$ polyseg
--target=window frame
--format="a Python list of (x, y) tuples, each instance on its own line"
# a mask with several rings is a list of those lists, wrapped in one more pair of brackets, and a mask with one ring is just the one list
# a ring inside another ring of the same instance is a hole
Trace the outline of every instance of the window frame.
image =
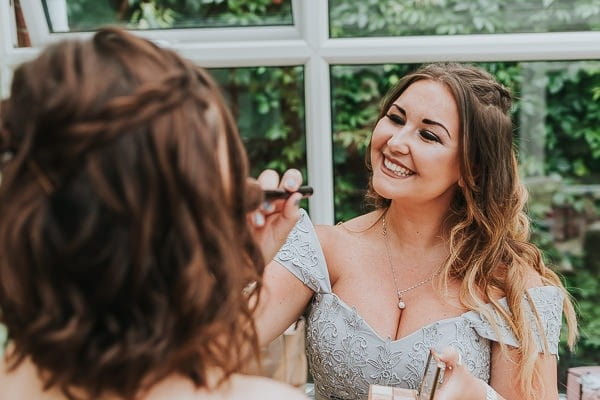
[[(334, 212), (331, 97), (330, 84), (330, 66), (336, 64), (356, 65), (360, 64), (413, 63), (444, 61), (475, 62), (493, 61), (580, 60), (600, 60), (600, 32), (575, 32), (476, 34), (470, 35), (349, 38), (329, 38), (329, 5), (327, 0), (292, 0), (293, 27), (210, 28), (139, 31), (133, 33), (153, 40), (206, 67), (285, 66), (304, 65), (306, 145), (308, 180), (316, 191), (309, 201), (311, 217), (316, 224), (333, 224)], [(4, 1), (0, 2), (0, 95), (6, 96), (13, 69), (19, 64), (36, 56), (43, 44), (69, 37), (89, 37), (92, 33), (49, 33), (41, 0), (21, 0), (26, 20), (30, 33), (34, 49), (14, 48), (15, 36), (14, 26), (9, 21), (13, 6)]]
[[(236, 41), (240, 42), (256, 40), (269, 40), (273, 38), (282, 39), (299, 39), (301, 35), (294, 21), (301, 20), (301, 9), (297, 0), (292, 0), (292, 25), (274, 25), (238, 27), (192, 28), (159, 29), (141, 30), (134, 30), (136, 34), (151, 40), (162, 41), (170, 43), (180, 43), (221, 41)], [(51, 32), (46, 17), (46, 13), (44, 9), (43, 0), (20, 0), (33, 47), (38, 47), (67, 38), (78, 37), (88, 37), (92, 35), (93, 31), (73, 32)]]

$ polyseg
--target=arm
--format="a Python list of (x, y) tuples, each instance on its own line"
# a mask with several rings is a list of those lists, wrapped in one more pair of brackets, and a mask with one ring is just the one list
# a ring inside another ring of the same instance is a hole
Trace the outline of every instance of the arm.
[[(306, 307), (313, 292), (282, 266), (275, 261), (271, 261), (265, 268), (263, 276), (263, 286), (255, 315), (255, 322), (261, 346), (267, 345), (286, 330), (293, 322), (297, 320)], [(261, 249), (266, 260), (271, 260), (285, 241), (288, 234), (298, 220), (299, 216), (298, 203), (301, 197), (299, 194), (294, 194), (287, 200), (278, 200), (253, 212), (248, 218), (254, 230), (254, 236)], [(282, 188), (293, 192), (302, 184), (302, 177), (299, 171), (293, 169), (288, 171), (280, 178), (274, 170), (265, 170), (259, 175), (258, 182), (262, 189)]]
[[(502, 354), (499, 343), (494, 343), (492, 349), (492, 358), (490, 384), (496, 391), (506, 399), (520, 399), (524, 398), (516, 384), (517, 378), (515, 366), (516, 350), (512, 349), (508, 350), (507, 354)], [(538, 366), (541, 381), (545, 383), (543, 388), (536, 388), (536, 393), (535, 398), (541, 399), (554, 400), (558, 400), (557, 383), (557, 366), (556, 357), (550, 354), (546, 355), (539, 353), (540, 360)]]
[[(527, 398), (519, 389), (516, 365), (516, 349), (510, 347), (503, 353), (498, 343), (493, 343), (492, 348), (491, 373), (489, 386), (496, 392), (487, 397), (488, 384), (472, 375), (465, 366), (461, 364), (458, 354), (455, 349), (447, 349), (440, 355), (440, 359), (446, 363), (447, 368), (445, 372), (444, 382), (435, 400), (518, 400)], [(544, 384), (544, 388), (536, 388), (535, 399), (558, 400), (557, 386), (556, 359), (554, 355), (545, 355), (540, 353), (540, 362), (538, 371)]]
[[(451, 347), (444, 350), (438, 357), (442, 361), (446, 364), (444, 375), (443, 383), (440, 388), (436, 393), (435, 400), (488, 400), (487, 391), (488, 386), (487, 383), (473, 376), (463, 364), (458, 352)], [(494, 400), (507, 400), (498, 393), (496, 398), (491, 397)], [(513, 399), (521, 399), (519, 396)]]
[[(497, 392), (509, 400), (526, 398), (519, 390), (517, 383), (518, 379), (515, 361), (517, 358), (516, 350), (509, 347), (507, 352), (502, 352), (500, 346), (497, 342), (493, 342), (492, 346), (490, 384)], [(534, 388), (536, 399), (553, 400), (558, 400), (557, 381), (557, 365), (556, 356), (552, 354), (539, 353), (539, 360), (536, 366), (540, 381), (543, 382), (543, 387)], [(538, 274), (531, 272), (526, 276), (527, 282), (527, 286), (529, 289), (542, 286), (543, 282)], [(562, 307), (562, 303), (558, 307)]]
[(259, 337), (259, 341), (261, 345), (266, 345), (280, 335), (294, 322), (298, 319), (305, 309), (312, 296), (313, 292), (290, 272), (278, 263), (273, 261), (267, 265), (263, 278), (263, 289), (255, 316), (256, 325)]
[[(520, 390), (518, 383), (518, 366), (516, 361), (518, 357), (517, 349), (509, 346), (503, 353), (498, 342), (492, 340), (491, 354), (490, 385), (497, 392), (497, 396), (492, 398), (511, 400), (523, 399), (527, 398)], [(454, 350), (448, 349), (439, 357), (453, 368), (446, 371), (448, 378), (442, 387), (440, 394), (444, 391), (444, 396), (435, 398), (439, 400), (461, 399), (486, 400), (486, 383), (470, 374), (466, 368), (458, 363), (458, 353)], [(558, 400), (557, 383), (557, 368), (556, 355), (539, 353), (535, 372), (539, 374), (539, 380), (543, 383), (543, 387), (534, 387), (534, 399)], [(472, 393), (468, 393), (469, 398), (465, 397), (465, 388), (473, 388)], [(558, 341), (558, 336), (550, 340)]]

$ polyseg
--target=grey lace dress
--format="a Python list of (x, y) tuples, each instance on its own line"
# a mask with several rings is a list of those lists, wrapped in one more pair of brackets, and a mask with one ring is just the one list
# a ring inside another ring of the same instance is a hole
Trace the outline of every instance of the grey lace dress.
[[(500, 324), (500, 338), (481, 313), (473, 311), (467, 312), (459, 316), (434, 322), (405, 337), (396, 340), (380, 337), (353, 308), (344, 303), (332, 290), (325, 259), (313, 226), (307, 214), (302, 209), (302, 216), (275, 259), (313, 291), (314, 295), (306, 311), (306, 348), (309, 366), (315, 385), (315, 398), (336, 400), (367, 399), (369, 383), (417, 389), (430, 347), (441, 348), (452, 345), (462, 354), (463, 362), (471, 373), (485, 381), (489, 381), (491, 341), (501, 341), (508, 345), (519, 346), (508, 324)], [(529, 295), (539, 313), (545, 333), (536, 332), (539, 348), (546, 339), (551, 353), (557, 355), (562, 316), (563, 294), (558, 288), (550, 286), (529, 288)], [(501, 299), (503, 306), (507, 307), (506, 301)], [(534, 312), (527, 306), (532, 318)]]

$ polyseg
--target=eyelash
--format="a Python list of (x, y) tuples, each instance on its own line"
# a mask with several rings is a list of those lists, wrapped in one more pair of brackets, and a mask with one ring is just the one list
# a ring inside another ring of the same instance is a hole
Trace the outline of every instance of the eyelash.
[[(427, 130), (420, 130), (419, 133), (420, 135), (425, 141), (441, 143), (441, 141), (438, 137), (438, 136), (431, 132)], [(403, 118), (398, 115), (392, 114), (386, 114), (387, 117), (394, 123), (400, 125), (404, 125), (405, 122)]]

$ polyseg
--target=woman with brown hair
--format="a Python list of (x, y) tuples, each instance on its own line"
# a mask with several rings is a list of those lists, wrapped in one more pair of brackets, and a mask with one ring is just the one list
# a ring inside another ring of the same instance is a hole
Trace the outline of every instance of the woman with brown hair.
[(263, 294), (257, 321), (262, 342), (268, 342), (305, 311), (307, 319), (307, 352), (317, 399), (366, 399), (370, 383), (418, 389), (429, 350), (451, 348), (440, 355), (447, 365), (446, 375), (436, 400), (557, 399), (556, 358), (563, 310), (570, 329), (569, 344), (575, 343), (576, 327), (572, 304), (558, 276), (544, 265), (539, 249), (529, 242), (529, 226), (524, 210), (527, 194), (519, 179), (513, 141), (510, 93), (487, 72), (472, 66), (449, 63), (425, 65), (402, 79), (384, 102), (367, 151), (367, 166), (370, 172), (369, 196), (375, 210), (339, 225), (313, 227), (305, 212), (265, 274)]
[[(257, 243), (277, 244), (263, 239), (276, 232), (284, 237), (298, 219), (298, 193), (279, 203), (277, 216), (255, 228), (248, 224), (248, 212), (260, 204), (260, 188), (247, 184), (247, 158), (231, 116), (209, 74), (173, 53), (118, 29), (103, 29), (86, 41), (69, 41), (53, 45), (15, 71), (10, 97), (0, 104), (0, 148), (3, 152), (0, 197), (0, 321), (8, 330), (8, 346), (0, 368), (0, 399), (299, 399), (305, 397), (292, 388), (257, 377), (245, 377), (237, 373), (259, 353), (253, 314), (260, 292), (264, 258), (270, 259), (275, 252)], [(292, 191), (301, 183), (298, 171), (289, 171), (285, 177)]]

